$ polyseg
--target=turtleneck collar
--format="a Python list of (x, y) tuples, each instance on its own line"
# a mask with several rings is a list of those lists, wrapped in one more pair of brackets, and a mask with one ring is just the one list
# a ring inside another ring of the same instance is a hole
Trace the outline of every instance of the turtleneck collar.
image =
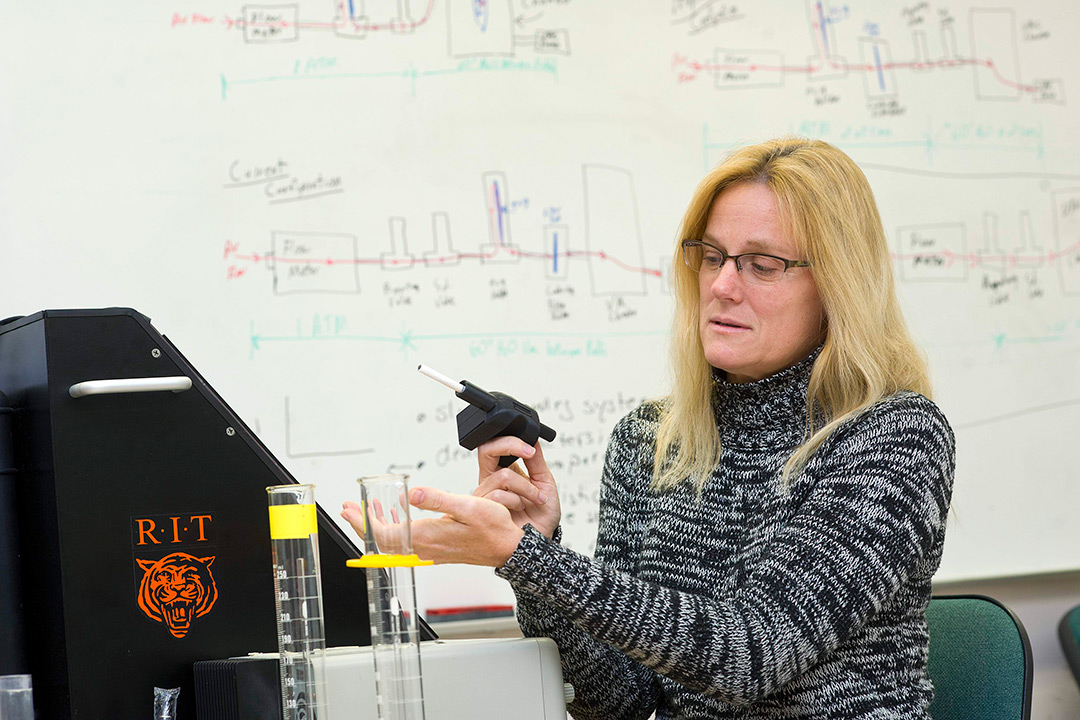
[(807, 423), (806, 402), (809, 380), (814, 363), (821, 351), (820, 345), (806, 358), (794, 365), (761, 380), (738, 384), (728, 382), (720, 371), (714, 371), (713, 404), (722, 445), (754, 448), (793, 447), (804, 441)]

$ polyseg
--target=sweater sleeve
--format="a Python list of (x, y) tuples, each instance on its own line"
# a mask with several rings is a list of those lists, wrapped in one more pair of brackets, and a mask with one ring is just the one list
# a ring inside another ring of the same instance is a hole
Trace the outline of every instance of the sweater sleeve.
[[(656, 674), (618, 649), (592, 636), (539, 594), (518, 585), (511, 579), (517, 600), (517, 618), (525, 636), (551, 637), (559, 647), (565, 680), (575, 687), (575, 699), (569, 708), (577, 720), (644, 720), (654, 711), (659, 691)], [(601, 487), (597, 545), (595, 553), (596, 562), (618, 574), (632, 571), (633, 541), (625, 531), (633, 509), (624, 478), (614, 478), (612, 467), (635, 467), (633, 455), (646, 449), (630, 439), (641, 435), (632, 414), (616, 426), (607, 450)], [(526, 526), (526, 534), (516, 554), (544, 553), (559, 547), (530, 526)], [(503, 569), (499, 575), (507, 576)]]
[(627, 657), (683, 685), (729, 703), (746, 704), (770, 694), (810, 668), (868, 622), (942, 541), (952, 485), (955, 444), (946, 420), (929, 400), (910, 394), (885, 401), (836, 431), (813, 459), (815, 480), (793, 518), (775, 537), (734, 596), (719, 599), (685, 593), (634, 578), (624, 570), (550, 544), (537, 534), (528, 535), (499, 573), (514, 584), (518, 594), (536, 597), (590, 636), (621, 650)]

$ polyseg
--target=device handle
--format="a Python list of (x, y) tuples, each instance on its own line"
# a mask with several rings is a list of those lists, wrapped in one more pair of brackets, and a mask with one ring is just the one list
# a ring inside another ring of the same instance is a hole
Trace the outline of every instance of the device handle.
[(91, 395), (169, 391), (176, 393), (185, 391), (191, 388), (192, 382), (188, 376), (172, 376), (166, 377), (132, 378), (97, 380), (86, 381), (74, 384), (69, 389), (69, 394), (73, 399)]

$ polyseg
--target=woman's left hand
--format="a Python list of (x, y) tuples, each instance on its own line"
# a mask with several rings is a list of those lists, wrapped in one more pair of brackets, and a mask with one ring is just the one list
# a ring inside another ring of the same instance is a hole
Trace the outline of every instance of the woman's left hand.
[[(433, 561), (437, 564), (457, 563), (494, 567), (501, 567), (513, 553), (524, 533), (514, 522), (507, 508), (493, 501), (478, 497), (453, 494), (435, 488), (419, 487), (410, 490), (409, 503), (420, 509), (443, 513), (442, 517), (413, 520), (411, 530), (413, 549), (420, 558)], [(341, 514), (360, 535), (363, 530), (363, 518), (359, 505), (346, 501)]]
[[(561, 512), (558, 491), (554, 478), (546, 462), (540, 444), (528, 446), (514, 436), (502, 436), (480, 445), (478, 449), (479, 482), (472, 494), (477, 497), (488, 498), (506, 507), (516, 525), (520, 527), (529, 524), (551, 539), (560, 522)], [(523, 471), (517, 462), (507, 468), (500, 468), (499, 459), (506, 455), (516, 455), (524, 461), (528, 472)]]

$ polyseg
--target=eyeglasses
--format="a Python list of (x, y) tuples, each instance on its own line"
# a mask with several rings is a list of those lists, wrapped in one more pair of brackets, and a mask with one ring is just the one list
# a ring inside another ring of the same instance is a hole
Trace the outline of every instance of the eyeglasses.
[[(748, 282), (759, 285), (767, 285), (779, 282), (789, 268), (810, 267), (809, 261), (795, 261), (760, 253), (745, 253), (737, 255), (730, 255), (709, 243), (697, 240), (684, 240), (681, 244), (684, 262), (692, 270), (700, 274), (713, 275), (718, 274), (726, 261), (730, 259), (734, 261), (738, 272)], [(744, 268), (750, 272), (743, 273)]]

